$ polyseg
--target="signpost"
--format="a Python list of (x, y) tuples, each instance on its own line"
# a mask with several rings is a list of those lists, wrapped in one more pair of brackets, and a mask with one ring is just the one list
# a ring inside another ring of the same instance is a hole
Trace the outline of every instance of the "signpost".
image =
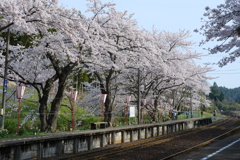
[(135, 117), (135, 108), (136, 107), (132, 106), (130, 108), (130, 117)]
[(7, 93), (7, 89), (8, 81), (7, 79), (4, 79), (3, 86), (3, 93)]

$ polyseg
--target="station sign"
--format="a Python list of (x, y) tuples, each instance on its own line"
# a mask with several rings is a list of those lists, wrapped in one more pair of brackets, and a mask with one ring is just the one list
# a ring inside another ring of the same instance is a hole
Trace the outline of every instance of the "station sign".
[(3, 93), (7, 93), (7, 91), (8, 79), (4, 79), (3, 86)]
[(130, 117), (135, 117), (135, 107), (134, 106), (130, 106)]

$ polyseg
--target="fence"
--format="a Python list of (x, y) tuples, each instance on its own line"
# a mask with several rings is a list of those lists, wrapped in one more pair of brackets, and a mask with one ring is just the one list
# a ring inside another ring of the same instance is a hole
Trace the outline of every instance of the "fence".
[(194, 118), (201, 117), (202, 116), (200, 111), (177, 111), (177, 119), (183, 119)]

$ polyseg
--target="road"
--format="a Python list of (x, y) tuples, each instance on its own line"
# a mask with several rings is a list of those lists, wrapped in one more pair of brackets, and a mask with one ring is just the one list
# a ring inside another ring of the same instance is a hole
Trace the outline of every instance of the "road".
[(180, 155), (171, 159), (172, 160), (240, 160), (240, 133), (239, 133), (229, 137), (219, 140), (217, 140), (207, 145), (202, 147)]

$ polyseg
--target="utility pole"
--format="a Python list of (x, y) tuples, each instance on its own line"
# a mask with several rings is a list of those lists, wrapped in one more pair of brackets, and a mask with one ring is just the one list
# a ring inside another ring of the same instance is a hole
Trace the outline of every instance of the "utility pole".
[(7, 84), (7, 78), (8, 62), (9, 47), (10, 41), (10, 31), (8, 28), (7, 37), (6, 51), (5, 60), (4, 76), (3, 81), (3, 86), (2, 101), (2, 107), (0, 113), (1, 117), (0, 115), (1, 128), (4, 129), (4, 119), (6, 100)]
[(192, 111), (193, 113), (192, 108), (192, 88), (190, 91), (190, 115), (191, 113), (190, 117), (193, 118), (193, 114)]
[(141, 113), (140, 115), (141, 111), (140, 106), (140, 70), (138, 67), (138, 98), (137, 102), (138, 108), (138, 124), (142, 123), (141, 122), (141, 115), (140, 117)]
[[(173, 101), (172, 105), (173, 105), (172, 111), (171, 115), (172, 113), (171, 117), (172, 115), (172, 119), (173, 119), (177, 118), (175, 116), (175, 111), (178, 109), (176, 108), (175, 107), (175, 89), (172, 90)], [(173, 111), (174, 107), (176, 109), (173, 113)]]

